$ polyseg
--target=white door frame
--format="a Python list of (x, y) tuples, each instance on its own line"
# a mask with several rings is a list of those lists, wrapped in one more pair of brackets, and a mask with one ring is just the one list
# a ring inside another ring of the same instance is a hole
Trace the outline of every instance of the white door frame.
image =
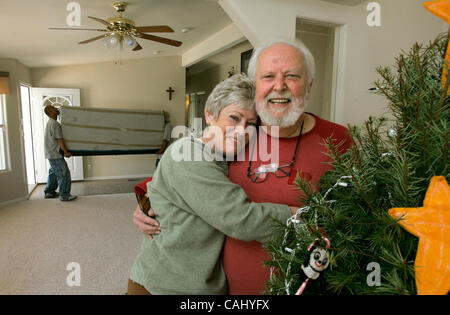
[(334, 45), (333, 60), (333, 65), (330, 107), (330, 120), (334, 122), (342, 124), (343, 122), (344, 97), (345, 85), (344, 87), (345, 78), (345, 74), (344, 70), (346, 65), (346, 61), (345, 56), (346, 56), (347, 34), (347, 25), (335, 25)]
[[(43, 104), (44, 96), (64, 97), (70, 99), (71, 106), (80, 106), (80, 89), (48, 88), (32, 88), (32, 111), (33, 121), (34, 145), (36, 172), (36, 181), (39, 183), (46, 183), (48, 175), (49, 165), (48, 161), (45, 159), (44, 148), (44, 136), (45, 126), (48, 118), (43, 111)], [(83, 165), (83, 159), (80, 155), (76, 157), (66, 158), (71, 174), (72, 181), (80, 180), (84, 180)]]
[[(21, 133), (23, 140), (24, 164), (26, 172), (26, 178), (28, 193), (30, 194), (33, 190), (36, 185), (35, 157), (34, 150), (34, 140), (32, 118), (32, 86), (27, 83), (20, 81), (19, 84), (20, 109), (21, 117), (20, 116), (21, 123)], [(23, 98), (22, 91), (22, 87), (27, 88), (28, 90), (28, 108), (25, 109), (29, 112), (24, 114), (24, 102), (27, 102)], [(26, 134), (25, 127), (29, 123), (30, 130), (30, 134)], [(25, 118), (29, 118), (28, 122), (25, 121)]]

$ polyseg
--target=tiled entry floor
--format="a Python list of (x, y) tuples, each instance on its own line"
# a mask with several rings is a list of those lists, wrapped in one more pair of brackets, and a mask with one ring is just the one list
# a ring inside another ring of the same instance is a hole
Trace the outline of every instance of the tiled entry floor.
[[(134, 186), (146, 178), (139, 178), (137, 179), (122, 179), (100, 180), (84, 181), (72, 182), (71, 190), (71, 194), (79, 196), (96, 195), (114, 194), (127, 193), (134, 193)], [(44, 199), (44, 194), (45, 184), (39, 184), (34, 190), (31, 194), (29, 198), (30, 200), (37, 199)]]

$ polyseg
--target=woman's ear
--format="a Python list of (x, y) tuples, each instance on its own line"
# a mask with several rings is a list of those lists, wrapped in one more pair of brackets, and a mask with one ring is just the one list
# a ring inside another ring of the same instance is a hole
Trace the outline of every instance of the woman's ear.
[(210, 114), (206, 108), (205, 111), (205, 120), (208, 126), (213, 124), (215, 121), (214, 117), (211, 113)]

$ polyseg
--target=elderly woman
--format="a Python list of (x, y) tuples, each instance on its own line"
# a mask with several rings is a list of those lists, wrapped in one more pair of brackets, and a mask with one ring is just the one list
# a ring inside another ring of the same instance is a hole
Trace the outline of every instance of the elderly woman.
[(248, 133), (243, 132), (247, 127), (256, 125), (257, 117), (254, 107), (254, 84), (247, 76), (239, 74), (231, 77), (217, 85), (208, 98), (205, 107), (205, 118), (209, 126), (201, 138), (185, 137), (173, 143), (163, 156), (152, 180), (148, 185), (148, 195), (163, 232), (152, 240), (145, 237), (138, 255), (131, 269), (128, 293), (165, 294), (227, 294), (227, 284), (221, 258), (222, 249), (226, 235), (243, 240), (265, 241), (275, 233), (274, 225), (270, 217), (284, 222), (295, 212), (296, 208), (278, 204), (250, 202), (244, 191), (240, 186), (230, 182), (227, 176), (227, 163), (223, 156), (236, 155), (248, 141)]

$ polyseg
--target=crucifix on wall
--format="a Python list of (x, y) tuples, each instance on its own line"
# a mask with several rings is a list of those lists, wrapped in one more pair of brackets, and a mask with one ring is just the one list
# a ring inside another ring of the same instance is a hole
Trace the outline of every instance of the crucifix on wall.
[(175, 91), (171, 88), (173, 87), (169, 87), (169, 89), (165, 91), (169, 93), (169, 100), (173, 99), (172, 98), (172, 93)]

